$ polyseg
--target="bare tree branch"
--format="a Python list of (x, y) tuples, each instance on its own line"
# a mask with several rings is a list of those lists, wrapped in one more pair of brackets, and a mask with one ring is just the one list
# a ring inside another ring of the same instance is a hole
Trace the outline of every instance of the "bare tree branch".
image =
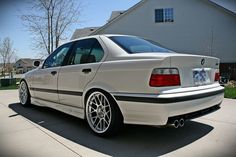
[(64, 39), (69, 28), (74, 24), (78, 23), (79, 21), (79, 16), (81, 7), (81, 3), (77, 0), (36, 0), (31, 3), (32, 12), (21, 16), (23, 23), (28, 29), (32, 34), (33, 38), (35, 42), (35, 47), (40, 48), (42, 48), (47, 51), (49, 55), (54, 49), (58, 47), (62, 39)]

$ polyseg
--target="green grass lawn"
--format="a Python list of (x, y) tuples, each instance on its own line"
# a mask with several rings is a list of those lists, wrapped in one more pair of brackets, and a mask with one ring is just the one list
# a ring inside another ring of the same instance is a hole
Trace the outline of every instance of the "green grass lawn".
[(224, 97), (227, 98), (236, 99), (236, 88), (230, 87), (225, 87), (225, 93)]

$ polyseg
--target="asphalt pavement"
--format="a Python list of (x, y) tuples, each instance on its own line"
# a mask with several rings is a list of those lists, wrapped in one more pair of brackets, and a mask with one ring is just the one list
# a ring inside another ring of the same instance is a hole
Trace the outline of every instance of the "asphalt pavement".
[(0, 92), (0, 157), (40, 157), (44, 156), (57, 157), (79, 157), (83, 156), (92, 157), (106, 156), (135, 157), (152, 157), (156, 156), (175, 157), (177, 156), (184, 157), (198, 156), (203, 157), (230, 157), (236, 156), (236, 100), (230, 99), (224, 99), (220, 110), (200, 118), (187, 122), (183, 128), (176, 129), (168, 127), (162, 127), (131, 125), (127, 125), (122, 129), (117, 136), (106, 138), (98, 137), (91, 132), (87, 124), (84, 120), (79, 119), (49, 108), (35, 106), (26, 108), (22, 107), (19, 103), (17, 90), (5, 90)]

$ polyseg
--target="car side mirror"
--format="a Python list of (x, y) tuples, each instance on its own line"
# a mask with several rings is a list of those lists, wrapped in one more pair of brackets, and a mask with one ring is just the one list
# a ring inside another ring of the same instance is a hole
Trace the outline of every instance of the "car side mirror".
[(38, 67), (40, 65), (40, 61), (36, 61), (38, 60), (34, 61), (33, 65), (36, 67)]

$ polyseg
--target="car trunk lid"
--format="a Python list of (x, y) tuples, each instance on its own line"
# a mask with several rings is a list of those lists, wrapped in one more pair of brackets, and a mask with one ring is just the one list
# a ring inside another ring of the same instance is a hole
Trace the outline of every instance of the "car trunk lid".
[(192, 55), (178, 54), (174, 54), (170, 56), (170, 66), (173, 67), (178, 68), (181, 80), (181, 87), (185, 87), (200, 86), (209, 84), (213, 84), (215, 81), (215, 73), (218, 71), (219, 67), (219, 59), (212, 57), (204, 56)]

